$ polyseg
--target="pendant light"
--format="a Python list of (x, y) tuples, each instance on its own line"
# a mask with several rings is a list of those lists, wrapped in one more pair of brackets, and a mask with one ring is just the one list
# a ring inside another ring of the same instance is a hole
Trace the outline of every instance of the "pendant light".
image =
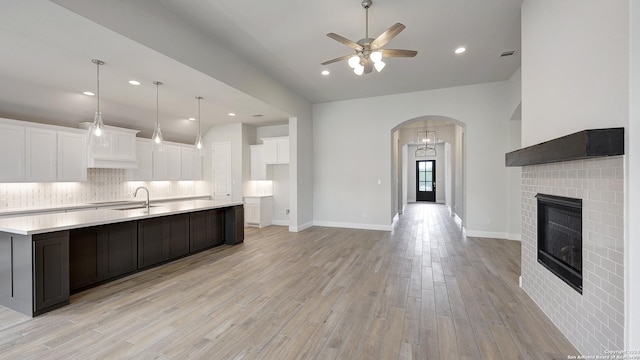
[(152, 143), (153, 151), (164, 152), (165, 150), (165, 146), (164, 142), (159, 123), (159, 98), (158, 94), (159, 92), (158, 87), (164, 83), (158, 81), (154, 81), (153, 84), (156, 85), (156, 119), (154, 131), (152, 137)]
[(96, 64), (97, 72), (96, 71), (97, 87), (96, 95), (97, 101), (97, 108), (94, 116), (94, 120), (92, 125), (89, 131), (89, 145), (107, 146), (109, 145), (107, 137), (105, 133), (105, 127), (103, 122), (101, 113), (100, 108), (100, 82), (99, 77), (100, 71), (100, 66), (105, 64), (103, 61), (96, 59), (92, 59), (92, 63)]
[(201, 120), (200, 105), (200, 101), (204, 98), (200, 96), (195, 96), (198, 101), (198, 131), (195, 143), (195, 146), (199, 155), (204, 157), (203, 140), (201, 134)]

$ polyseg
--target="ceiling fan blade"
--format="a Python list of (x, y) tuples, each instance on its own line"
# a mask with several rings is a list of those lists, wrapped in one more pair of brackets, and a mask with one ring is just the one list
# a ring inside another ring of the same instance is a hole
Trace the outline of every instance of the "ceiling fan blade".
[(403, 30), (405, 29), (405, 25), (397, 22), (371, 42), (370, 47), (373, 50), (377, 49), (383, 46), (392, 39), (396, 36)]
[(366, 60), (364, 63), (364, 73), (366, 74), (371, 73), (374, 67), (374, 65), (373, 61), (369, 60)]
[(344, 37), (334, 33), (328, 33), (327, 36), (351, 48), (355, 50), (357, 50), (361, 51), (363, 48), (362, 46)]
[(383, 49), (378, 51), (382, 52), (382, 57), (414, 57), (417, 55), (417, 51), (413, 50), (390, 49), (389, 49)]
[(321, 65), (326, 65), (334, 63), (339, 61), (346, 60), (347, 60), (353, 56), (354, 56), (354, 54), (350, 54), (348, 55), (342, 56), (334, 59), (323, 62)]

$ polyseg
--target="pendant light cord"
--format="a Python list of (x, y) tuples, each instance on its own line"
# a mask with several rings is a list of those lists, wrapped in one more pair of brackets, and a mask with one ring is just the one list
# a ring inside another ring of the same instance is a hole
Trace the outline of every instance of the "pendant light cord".
[(197, 96), (198, 104), (198, 135), (201, 136), (201, 119), (200, 102), (202, 98), (203, 100), (203, 97), (199, 96)]

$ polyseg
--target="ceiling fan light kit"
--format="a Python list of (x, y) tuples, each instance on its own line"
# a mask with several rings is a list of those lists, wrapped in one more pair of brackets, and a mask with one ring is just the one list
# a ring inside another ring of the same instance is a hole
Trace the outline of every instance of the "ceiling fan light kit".
[(327, 36), (355, 50), (356, 55), (347, 55), (323, 62), (321, 65), (325, 65), (344, 60), (348, 60), (348, 64), (353, 70), (356, 75), (369, 74), (374, 68), (379, 72), (387, 65), (382, 61), (383, 57), (416, 57), (417, 51), (412, 50), (390, 49), (382, 49), (383, 46), (405, 29), (405, 25), (398, 23), (393, 25), (375, 39), (369, 38), (368, 31), (368, 9), (372, 4), (372, 0), (363, 0), (361, 4), (365, 11), (365, 37), (356, 42), (350, 40), (335, 33), (328, 33)]

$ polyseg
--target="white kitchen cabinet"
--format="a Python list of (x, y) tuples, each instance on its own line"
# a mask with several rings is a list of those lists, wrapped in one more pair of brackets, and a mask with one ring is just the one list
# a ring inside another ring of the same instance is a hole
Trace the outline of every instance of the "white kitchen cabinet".
[(67, 181), (86, 181), (87, 160), (86, 133), (81, 130), (8, 119), (0, 119), (0, 182), (44, 182)]
[(197, 149), (192, 146), (184, 146), (180, 148), (182, 157), (181, 164), (182, 168), (181, 175), (182, 180), (202, 180), (202, 157), (198, 153)]
[[(136, 134), (140, 131), (109, 126), (105, 126), (105, 132), (103, 136), (107, 136), (108, 146), (91, 145), (89, 148), (88, 168), (111, 168), (130, 169), (137, 168), (136, 141)], [(92, 124), (91, 122), (80, 123), (80, 127), (89, 130)]]
[(37, 128), (25, 128), (26, 143), (26, 173), (25, 180), (29, 182), (49, 182), (56, 181), (57, 177), (57, 133), (53, 130)]
[(169, 145), (165, 143), (165, 151), (161, 152), (153, 151), (153, 180), (162, 181), (176, 181), (181, 180), (182, 164), (181, 166), (182, 156), (181, 148), (176, 145)]
[(265, 164), (289, 164), (289, 137), (287, 136), (282, 137), (262, 138), (264, 146), (264, 160)]
[(273, 220), (273, 196), (244, 196), (245, 222), (246, 226), (252, 226), (263, 227), (271, 225)]
[(251, 180), (267, 180), (269, 175), (267, 170), (267, 166), (264, 159), (265, 157), (265, 145), (250, 145), (251, 174)]
[(57, 181), (87, 181), (87, 153), (86, 134), (82, 133), (77, 133), (58, 131), (57, 134)]
[(136, 154), (138, 167), (133, 169), (128, 169), (126, 172), (126, 179), (129, 181), (149, 181), (153, 180), (153, 160), (152, 141), (149, 139), (136, 138)]
[(24, 181), (25, 177), (25, 128), (20, 126), (0, 124), (0, 182), (11, 182)]

